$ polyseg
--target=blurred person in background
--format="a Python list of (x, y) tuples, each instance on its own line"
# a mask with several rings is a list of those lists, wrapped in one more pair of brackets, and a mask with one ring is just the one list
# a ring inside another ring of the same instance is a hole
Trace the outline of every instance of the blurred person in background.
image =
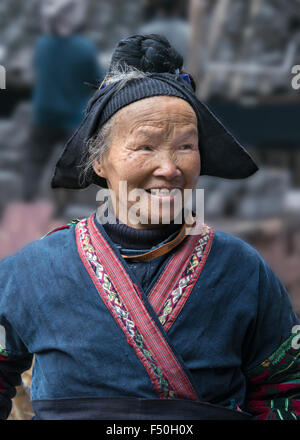
[[(63, 144), (80, 123), (84, 115), (84, 110), (91, 93), (87, 83), (95, 85), (102, 81), (105, 73), (98, 61), (98, 51), (94, 44), (87, 38), (80, 34), (84, 24), (86, 15), (86, 2), (82, 0), (43, 0), (41, 4), (41, 20), (44, 33), (37, 42), (34, 59), (34, 66), (36, 76), (33, 97), (33, 124), (31, 132), (31, 140), (27, 148), (24, 166), (24, 201), (31, 202), (38, 196), (44, 171), (48, 165), (58, 143)], [(55, 216), (61, 215), (65, 204), (70, 196), (64, 191), (55, 194), (56, 208)]]

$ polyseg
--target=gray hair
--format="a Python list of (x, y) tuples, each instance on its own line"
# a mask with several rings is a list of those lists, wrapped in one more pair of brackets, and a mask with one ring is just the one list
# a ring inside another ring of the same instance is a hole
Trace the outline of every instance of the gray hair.
[[(99, 161), (109, 149), (112, 130), (115, 123), (115, 115), (114, 115), (106, 122), (105, 122), (96, 135), (89, 139), (86, 145), (87, 151), (87, 157), (83, 165), (82, 176), (84, 178), (92, 171), (95, 161)], [(116, 93), (124, 87), (128, 82), (145, 77), (145, 73), (131, 66), (116, 64), (113, 67), (105, 78), (105, 82), (107, 85), (119, 82), (119, 84), (115, 92)]]

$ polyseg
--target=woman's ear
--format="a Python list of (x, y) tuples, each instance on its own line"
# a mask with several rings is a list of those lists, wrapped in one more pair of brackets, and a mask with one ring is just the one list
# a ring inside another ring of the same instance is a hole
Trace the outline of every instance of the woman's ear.
[(102, 163), (102, 159), (100, 158), (93, 162), (93, 168), (95, 172), (99, 177), (106, 178), (105, 171), (104, 173), (104, 168)]

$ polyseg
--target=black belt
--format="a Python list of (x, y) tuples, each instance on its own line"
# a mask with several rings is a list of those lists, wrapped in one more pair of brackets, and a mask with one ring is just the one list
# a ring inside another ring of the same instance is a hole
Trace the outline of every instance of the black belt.
[(252, 418), (251, 414), (225, 408), (217, 405), (185, 400), (176, 400), (127, 398), (76, 398), (72, 399), (42, 400), (36, 400), (32, 401), (32, 407), (36, 415), (32, 419), (57, 420), (55, 419), (76, 420), (248, 420)]

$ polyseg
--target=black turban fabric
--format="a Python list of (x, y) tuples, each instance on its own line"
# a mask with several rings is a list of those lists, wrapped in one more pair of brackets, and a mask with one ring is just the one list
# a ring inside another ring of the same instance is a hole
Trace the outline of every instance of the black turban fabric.
[[(143, 78), (129, 80), (121, 89), (118, 82), (107, 85), (96, 91), (88, 105), (84, 119), (80, 126), (67, 143), (60, 159), (57, 164), (51, 187), (56, 188), (82, 189), (93, 183), (102, 187), (107, 187), (106, 179), (100, 178), (92, 169), (82, 178), (82, 172), (83, 164), (87, 158), (87, 142), (98, 133), (103, 124), (120, 109), (133, 102), (153, 96), (172, 96), (183, 99), (188, 102), (196, 113), (198, 125), (199, 148), (201, 160), (201, 175), (207, 175), (230, 179), (238, 179), (245, 178), (256, 172), (258, 168), (250, 156), (234, 137), (226, 129), (211, 111), (196, 96), (191, 79), (187, 74), (180, 74), (179, 70), (182, 64), (182, 57), (174, 55), (173, 50), (167, 41), (162, 37), (154, 35), (148, 37), (134, 36), (120, 42), (112, 58), (112, 64), (128, 63), (129, 54), (137, 58), (130, 63), (135, 67), (147, 70)], [(136, 48), (144, 42), (143, 57), (138, 55), (142, 53)], [(156, 46), (162, 45), (168, 48), (164, 51)], [(171, 60), (176, 64), (170, 64), (167, 59)], [(152, 41), (152, 45), (146, 40)], [(157, 42), (154, 38), (159, 38)]]

